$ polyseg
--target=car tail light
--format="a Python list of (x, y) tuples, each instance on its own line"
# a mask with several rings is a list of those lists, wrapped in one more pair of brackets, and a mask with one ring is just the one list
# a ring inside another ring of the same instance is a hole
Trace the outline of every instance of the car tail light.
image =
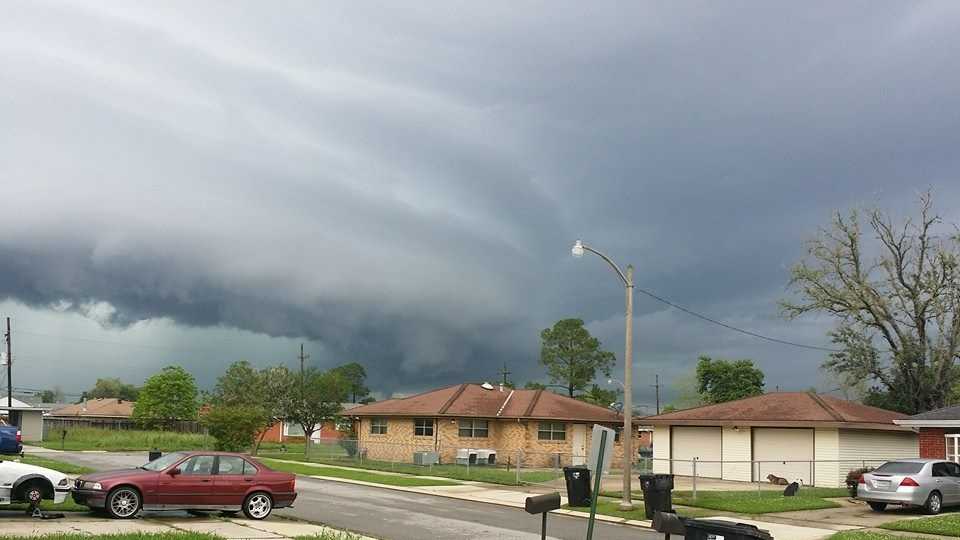
[(919, 487), (919, 485), (915, 480), (910, 477), (906, 477), (901, 481), (900, 486), (903, 487)]
[(19, 429), (16, 433), (16, 442), (21, 443), (22, 441), (22, 434), (20, 430)]
[(860, 475), (858, 480), (858, 484), (866, 484), (865, 478), (864, 475)]

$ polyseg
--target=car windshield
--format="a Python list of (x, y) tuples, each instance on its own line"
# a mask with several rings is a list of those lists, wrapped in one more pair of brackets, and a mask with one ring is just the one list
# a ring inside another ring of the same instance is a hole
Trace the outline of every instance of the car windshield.
[(919, 473), (925, 464), (921, 462), (887, 462), (875, 470), (874, 473), (887, 474), (914, 474)]
[(186, 456), (186, 453), (181, 452), (177, 452), (164, 455), (159, 458), (144, 465), (140, 468), (150, 471), (162, 471)]

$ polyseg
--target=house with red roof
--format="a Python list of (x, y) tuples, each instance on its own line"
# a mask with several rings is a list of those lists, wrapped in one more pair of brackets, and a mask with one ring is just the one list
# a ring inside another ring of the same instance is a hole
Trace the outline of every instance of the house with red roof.
[[(593, 424), (600, 424), (618, 430), (614, 450), (614, 459), (623, 459), (620, 439), (623, 417), (616, 411), (543, 390), (512, 389), (485, 384), (458, 384), (403, 398), (384, 400), (352, 409), (347, 413), (354, 419), (361, 451), (368, 459), (411, 462), (419, 452), (435, 453), (441, 463), (488, 461), (490, 453), (496, 463), (513, 462), (521, 455), (525, 466), (542, 467), (586, 464)], [(635, 431), (634, 449), (641, 447), (640, 433)]]
[(877, 466), (887, 460), (919, 457), (918, 435), (909, 427), (897, 425), (906, 415), (812, 392), (778, 392), (738, 400), (677, 411), (645, 418), (640, 421), (654, 426), (653, 441), (654, 472), (751, 482), (766, 481), (771, 476), (823, 487), (840, 487), (850, 470), (866, 466)]

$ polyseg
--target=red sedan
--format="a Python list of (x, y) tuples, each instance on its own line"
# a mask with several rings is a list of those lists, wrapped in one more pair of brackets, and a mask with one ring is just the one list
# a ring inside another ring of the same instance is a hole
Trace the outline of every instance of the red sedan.
[(290, 507), (296, 498), (295, 475), (272, 470), (245, 455), (220, 452), (178, 452), (165, 455), (136, 469), (119, 470), (83, 475), (75, 481), (73, 494), (74, 502), (96, 509), (103, 509), (113, 518), (123, 519), (132, 518), (141, 510), (218, 510), (229, 514), (241, 511), (250, 519), (266, 519), (274, 508)]

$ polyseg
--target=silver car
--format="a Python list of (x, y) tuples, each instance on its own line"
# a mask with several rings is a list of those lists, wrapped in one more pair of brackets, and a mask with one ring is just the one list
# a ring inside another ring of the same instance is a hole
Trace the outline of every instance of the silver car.
[(960, 504), (960, 465), (950, 461), (927, 459), (905, 459), (885, 463), (874, 471), (861, 475), (857, 490), (857, 498), (866, 501), (874, 511), (883, 511), (889, 504), (922, 508), (927, 514), (939, 514), (943, 506)]

